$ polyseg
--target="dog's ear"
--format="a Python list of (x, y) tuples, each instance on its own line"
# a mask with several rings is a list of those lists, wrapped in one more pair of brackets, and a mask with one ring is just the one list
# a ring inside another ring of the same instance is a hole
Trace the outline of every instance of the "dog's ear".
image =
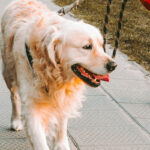
[(48, 53), (50, 60), (55, 67), (57, 66), (56, 59), (56, 48), (59, 43), (60, 42), (59, 37), (55, 37), (50, 43), (48, 47)]

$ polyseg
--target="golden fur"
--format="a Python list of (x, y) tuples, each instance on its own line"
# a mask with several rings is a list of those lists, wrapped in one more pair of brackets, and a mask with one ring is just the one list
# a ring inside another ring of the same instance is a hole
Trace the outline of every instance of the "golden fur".
[[(97, 29), (82, 22), (75, 22), (65, 19), (50, 11), (40, 2), (33, 0), (18, 0), (11, 3), (5, 10), (2, 20), (2, 30), (3, 46), (2, 50), (3, 70), (3, 75), (7, 85), (11, 92), (11, 98), (13, 106), (12, 119), (11, 117), (12, 128), (17, 131), (22, 130), (21, 115), (21, 101), (22, 103), (22, 112), (24, 119), (28, 137), (30, 141), (31, 145), (34, 150), (70, 150), (67, 138), (67, 122), (68, 118), (78, 115), (77, 110), (81, 107), (81, 103), (84, 99), (83, 93), (85, 88), (83, 81), (74, 74), (70, 68), (73, 63), (80, 63), (93, 72), (100, 74), (106, 74), (107, 72), (104, 66), (111, 58), (103, 52), (102, 43), (103, 45), (103, 38)], [(30, 66), (26, 53), (25, 44), (27, 44), (30, 50), (30, 52), (33, 58), (33, 67)], [(94, 50), (90, 52), (82, 50), (82, 46), (87, 43), (92, 43), (94, 45)]]

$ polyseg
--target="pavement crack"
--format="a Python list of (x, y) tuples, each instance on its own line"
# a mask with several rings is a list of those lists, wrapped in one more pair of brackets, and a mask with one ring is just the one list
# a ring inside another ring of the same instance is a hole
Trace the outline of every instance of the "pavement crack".
[(114, 101), (123, 112), (137, 125), (141, 130), (142, 131), (145, 133), (146, 133), (146, 134), (150, 139), (150, 132), (141, 124), (125, 109), (111, 94), (103, 87), (105, 86), (101, 86), (101, 87), (108, 97), (110, 97), (112, 101)]
[(67, 129), (68, 138), (69, 137), (71, 141), (77, 149), (77, 150), (81, 150), (80, 149), (78, 144), (73, 137)]

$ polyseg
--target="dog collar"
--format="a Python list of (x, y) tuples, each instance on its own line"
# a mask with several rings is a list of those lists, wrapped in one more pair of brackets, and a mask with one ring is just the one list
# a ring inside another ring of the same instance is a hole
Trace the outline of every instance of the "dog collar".
[(25, 45), (26, 53), (29, 63), (32, 69), (33, 63), (33, 59), (31, 53), (30, 54), (30, 49), (26, 43)]
[[(33, 60), (32, 56), (30, 52), (30, 49), (26, 43), (25, 44), (26, 54), (30, 65), (31, 67), (32, 69), (33, 67)], [(48, 93), (48, 88), (46, 86), (45, 89), (46, 93)]]

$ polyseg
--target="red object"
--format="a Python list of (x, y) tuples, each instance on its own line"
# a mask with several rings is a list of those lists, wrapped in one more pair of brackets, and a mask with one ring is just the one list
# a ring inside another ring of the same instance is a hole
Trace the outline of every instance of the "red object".
[(108, 82), (110, 81), (109, 76), (110, 75), (102, 75), (101, 78), (101, 80)]
[(140, 0), (143, 5), (149, 10), (150, 10), (150, 0)]

